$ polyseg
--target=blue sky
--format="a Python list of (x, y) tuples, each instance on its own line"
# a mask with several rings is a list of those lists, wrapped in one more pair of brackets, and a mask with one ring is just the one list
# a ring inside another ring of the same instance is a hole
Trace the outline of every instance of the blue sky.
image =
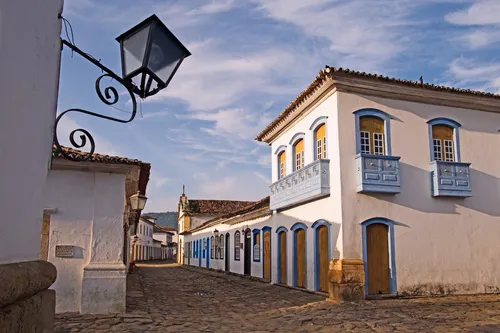
[[(125, 125), (82, 115), (67, 115), (57, 130), (62, 142), (68, 144), (67, 135), (72, 130), (81, 126), (90, 131), (96, 140), (96, 152), (136, 158), (152, 163), (152, 173), (147, 192), (149, 198), (146, 211), (175, 210), (184, 183), (189, 198), (256, 200), (267, 196), (270, 183), (270, 149), (266, 144), (254, 142), (254, 137), (312, 81), (321, 68), (327, 65), (416, 80), (423, 74), (425, 82), (496, 92), (500, 91), (500, 1), (496, 0), (253, 0), (208, 0), (130, 1), (66, 0), (63, 16), (72, 23), (76, 45), (92, 55), (114, 71), (120, 73), (119, 45), (114, 38), (152, 14), (156, 14), (188, 48), (193, 55), (185, 60), (167, 89), (141, 102), (138, 115), (133, 122)], [(111, 109), (99, 101), (94, 90), (94, 82), (101, 71), (66, 48), (63, 52), (58, 111), (75, 107), (127, 119), (130, 108), (125, 95), (117, 109)]]

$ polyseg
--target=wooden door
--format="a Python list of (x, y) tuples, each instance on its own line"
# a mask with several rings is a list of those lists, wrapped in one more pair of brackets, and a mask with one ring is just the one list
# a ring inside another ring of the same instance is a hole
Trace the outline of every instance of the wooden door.
[(250, 230), (247, 230), (244, 235), (245, 235), (244, 252), (244, 274), (246, 275), (250, 275), (251, 273), (251, 256), (252, 248), (251, 241), (252, 239)]
[(383, 224), (371, 224), (366, 228), (367, 246), (367, 258), (368, 290), (368, 294), (372, 295), (379, 294), (389, 294), (389, 261), (388, 238), (388, 227)]
[(328, 292), (328, 282), (329, 264), (328, 249), (329, 245), (328, 234), (328, 227), (323, 225), (317, 228), (317, 236), (318, 270), (316, 274), (319, 274), (319, 290), (323, 292)]
[(306, 246), (305, 248), (306, 240), (306, 234), (304, 229), (300, 229), (295, 232), (296, 242), (296, 249), (295, 247), (296, 254), (295, 259), (296, 257), (296, 287), (306, 288)]
[(279, 267), (280, 265), (280, 281), (278, 281), (282, 284), (287, 284), (287, 247), (286, 236), (286, 232), (281, 232), (279, 235), (280, 254), (279, 259), (280, 257)]
[(263, 242), (264, 250), (263, 266), (264, 271), (263, 276), (264, 279), (269, 280), (271, 279), (271, 235), (270, 231), (266, 231), (265, 230), (263, 239), (264, 238)]

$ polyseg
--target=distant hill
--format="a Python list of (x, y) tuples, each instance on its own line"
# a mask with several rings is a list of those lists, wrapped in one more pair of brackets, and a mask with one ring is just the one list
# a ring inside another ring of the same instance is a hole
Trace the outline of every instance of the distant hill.
[(177, 216), (177, 212), (172, 211), (170, 212), (155, 212), (145, 213), (142, 215), (148, 215), (153, 217), (157, 219), (156, 220), (155, 223), (160, 226), (169, 226), (177, 230), (178, 226)]

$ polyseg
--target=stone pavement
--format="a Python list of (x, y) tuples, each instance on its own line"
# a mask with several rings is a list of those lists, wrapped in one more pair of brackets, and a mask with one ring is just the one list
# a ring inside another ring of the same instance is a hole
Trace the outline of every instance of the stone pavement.
[(56, 333), (77, 332), (121, 332), (134, 333), (157, 332), (238, 332), (356, 332), (493, 332), (500, 332), (500, 295), (380, 300), (340, 305), (313, 294), (202, 269), (182, 267), (175, 264), (141, 264), (136, 273), (129, 274), (127, 286), (127, 313), (120, 315), (97, 315), (61, 314), (56, 317)]

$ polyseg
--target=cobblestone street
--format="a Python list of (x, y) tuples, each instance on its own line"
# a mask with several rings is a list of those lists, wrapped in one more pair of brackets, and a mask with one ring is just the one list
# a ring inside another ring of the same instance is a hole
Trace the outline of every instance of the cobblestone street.
[(135, 273), (129, 275), (127, 295), (127, 313), (120, 315), (89, 315), (67, 314), (57, 315), (55, 333), (73, 332), (279, 332), (500, 332), (500, 295), (481, 296), (406, 299), (375, 301), (340, 305), (326, 300), (321, 296), (220, 273), (159, 263), (141, 265)]

